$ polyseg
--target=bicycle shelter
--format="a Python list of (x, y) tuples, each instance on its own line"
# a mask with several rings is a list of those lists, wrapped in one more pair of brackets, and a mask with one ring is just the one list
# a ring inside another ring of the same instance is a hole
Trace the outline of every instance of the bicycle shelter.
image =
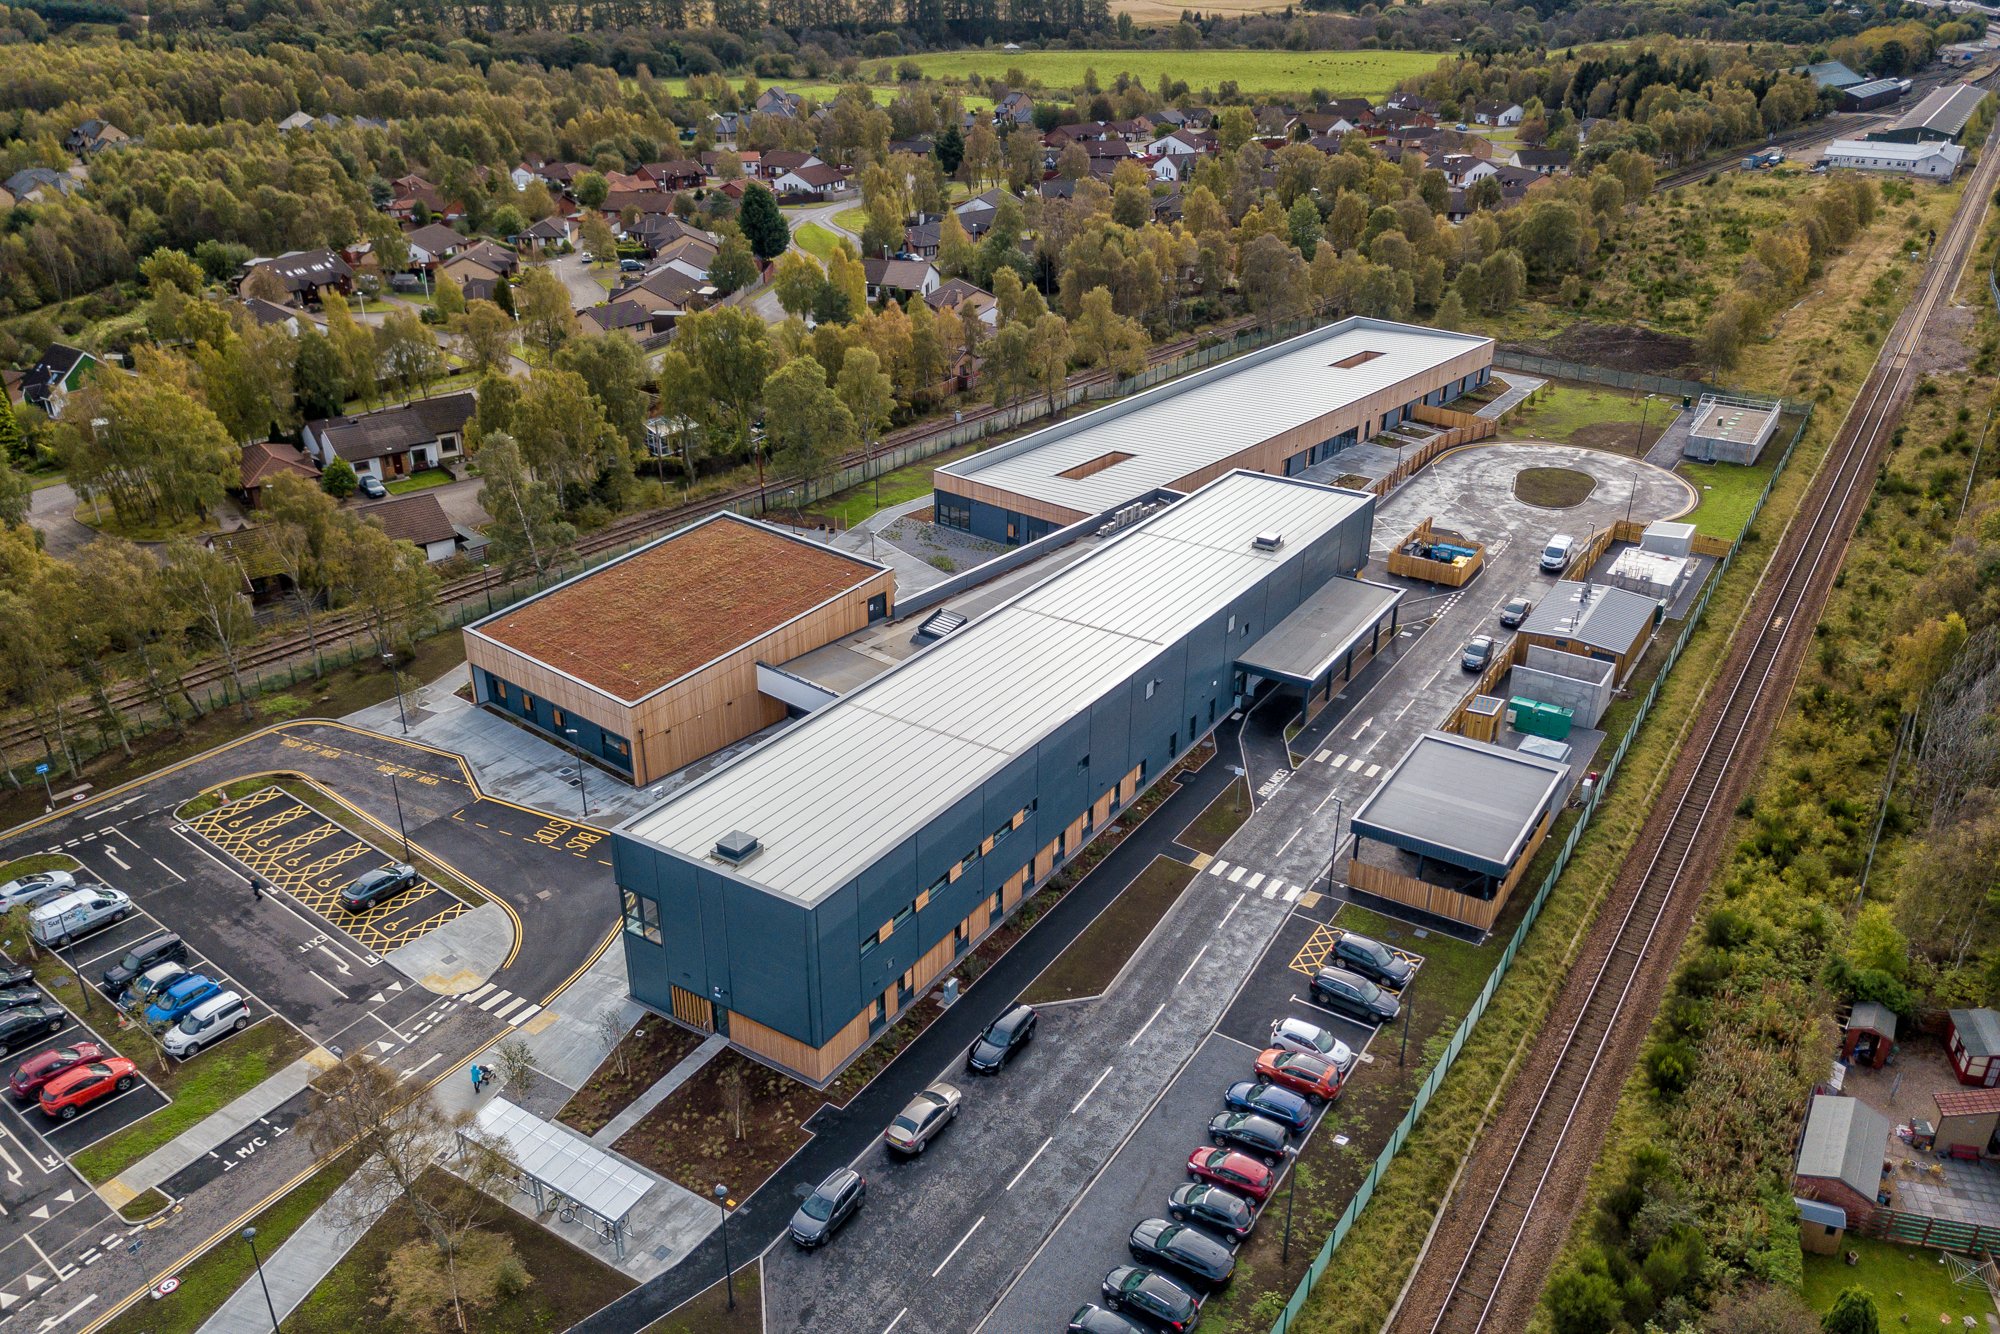
[(537, 1215), (560, 1210), (566, 1222), (575, 1215), (613, 1245), (620, 1260), (625, 1256), (627, 1215), (654, 1184), (646, 1174), (564, 1127), (542, 1119), (498, 1096), (479, 1107), (471, 1134), (461, 1129), (456, 1135), (461, 1163), (469, 1151), (493, 1150), (505, 1158), (518, 1187), (535, 1201)]

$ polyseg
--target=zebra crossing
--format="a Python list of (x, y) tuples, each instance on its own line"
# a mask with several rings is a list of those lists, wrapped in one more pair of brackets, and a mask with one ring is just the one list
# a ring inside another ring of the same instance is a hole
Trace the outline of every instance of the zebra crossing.
[(462, 1003), (475, 1006), (482, 1012), (505, 1021), (512, 1027), (519, 1027), (534, 1017), (542, 1008), (540, 1004), (527, 1003), (525, 997), (515, 995), (507, 989), (488, 982), (476, 990), (458, 998)]
[(1325, 763), (1336, 771), (1344, 769), (1349, 773), (1368, 779), (1374, 778), (1381, 772), (1382, 766), (1378, 763), (1368, 763), (1364, 757), (1351, 757), (1346, 752), (1335, 754), (1331, 748), (1324, 748), (1313, 756), (1314, 762)]
[(1242, 865), (1217, 858), (1210, 861), (1205, 868), (1206, 874), (1221, 878), (1224, 882), (1259, 894), (1263, 899), (1295, 903), (1308, 891), (1307, 887), (1290, 884), (1275, 876), (1269, 876)]

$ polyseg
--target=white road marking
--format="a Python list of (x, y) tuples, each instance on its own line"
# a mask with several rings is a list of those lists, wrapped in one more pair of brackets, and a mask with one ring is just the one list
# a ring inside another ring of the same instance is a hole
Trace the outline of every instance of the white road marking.
[(1380, 764), (1370, 764), (1363, 774), (1364, 778), (1373, 779), (1380, 771)]
[(308, 973), (345, 1000), (345, 993), (342, 989), (309, 967)]
[(442, 1059), (443, 1053), (439, 1052), (432, 1055), (419, 1064), (404, 1071), (399, 1077), (399, 1081), (414, 1077), (436, 1061)]
[(1247, 896), (1247, 893), (1240, 895), (1232, 904), (1218, 924), (1218, 929), (1225, 924), (1241, 904)]
[(1234, 884), (1239, 882), (1247, 871), (1247, 867), (1238, 866), (1231, 871), (1228, 877), (1230, 883)]
[(491, 1012), (496, 1019), (504, 1019), (512, 1011), (524, 1003), (525, 997), (514, 996), (503, 1005)]
[(507, 1021), (512, 1026), (520, 1026), (543, 1008), (538, 1004), (530, 1004)]
[(1113, 1067), (1107, 1066), (1084, 1094), (1070, 1109), (1070, 1115), (1074, 1115), (1081, 1109), (1111, 1072)]
[(164, 862), (156, 857), (152, 858), (159, 867), (175, 878), (178, 883), (186, 883), (185, 878), (180, 875)]
[(38, 1327), (38, 1331), (46, 1331), (67, 1320), (97, 1301), (97, 1294), (90, 1294), (75, 1305), (62, 1313), (44, 1320)]
[(1045, 1139), (1004, 1188), (1010, 1192), (1043, 1153), (1052, 1143), (1052, 1136)]
[(1364, 762), (1361, 758), (1357, 758), (1352, 761), (1348, 767), (1348, 772), (1352, 774), (1361, 772), (1364, 766)]
[(1290, 903), (1295, 902), (1302, 892), (1302, 888), (1298, 886), (1289, 886), (1286, 890), (1283, 896), (1285, 902)]
[(103, 850), (105, 856), (122, 870), (130, 872), (131, 868), (129, 864), (123, 861), (111, 847), (106, 846)]
[(1207, 947), (1206, 942), (1189, 963), (1177, 981), (1177, 986), (1184, 982), (1193, 969), (1205, 954)]
[(1290, 835), (1280, 847), (1276, 855), (1281, 856), (1290, 845), (1304, 829), (1303, 823)]
[(1132, 1035), (1127, 1044), (1128, 1048), (1134, 1045), (1139, 1038), (1145, 1033), (1164, 1010), (1166, 1002), (1163, 1000), (1146, 1022)]
[(983, 1214), (973, 1225), (932, 1272), (931, 1278), (935, 1279), (951, 1261), (963, 1246), (976, 1233), (986, 1220)]
[(1337, 791), (1329, 791), (1328, 795), (1322, 799), (1321, 803), (1314, 809), (1313, 814), (1316, 815), (1328, 804), (1334, 800), (1339, 795)]
[(1314, 757), (1315, 762), (1325, 762), (1331, 753), (1330, 748), (1326, 748), (1319, 751)]
[(1266, 877), (1261, 873), (1254, 873), (1247, 881), (1245, 887), (1249, 890), (1253, 891), (1257, 890)]
[(1262, 897), (1267, 900), (1274, 899), (1283, 882), (1274, 879), (1263, 890)]
[(908, 1307), (900, 1309), (897, 1314), (885, 1328), (882, 1334), (891, 1334), (901, 1322), (903, 1318), (908, 1312)]
[(480, 1003), (478, 1008), (483, 1012), (490, 1012), (494, 1006), (511, 995), (512, 993), (503, 988), (496, 988), (493, 993)]
[(1343, 766), (1349, 758), (1349, 753), (1343, 752), (1335, 757), (1330, 763), (1333, 768), (1337, 769)]
[(461, 998), (468, 1003), (476, 1002), (496, 988), (494, 983), (488, 982), (473, 992)]
[(1228, 868), (1229, 863), (1219, 858), (1211, 861), (1207, 869), (1208, 874), (1219, 876)]
[(1362, 722), (1350, 736), (1350, 740), (1356, 740), (1364, 732), (1369, 728), (1373, 721), (1372, 716), (1362, 721)]

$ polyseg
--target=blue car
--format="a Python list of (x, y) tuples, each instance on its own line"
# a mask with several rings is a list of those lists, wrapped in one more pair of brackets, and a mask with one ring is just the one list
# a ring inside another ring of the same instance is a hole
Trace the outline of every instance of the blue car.
[(163, 1025), (175, 1022), (204, 1001), (220, 993), (222, 987), (213, 980), (196, 973), (174, 981), (144, 1012), (148, 1024)]
[(1271, 1084), (1247, 1080), (1232, 1084), (1225, 1092), (1224, 1099), (1226, 1106), (1233, 1110), (1256, 1114), (1276, 1121), (1291, 1131), (1302, 1131), (1312, 1119), (1312, 1109), (1306, 1098), (1296, 1092)]

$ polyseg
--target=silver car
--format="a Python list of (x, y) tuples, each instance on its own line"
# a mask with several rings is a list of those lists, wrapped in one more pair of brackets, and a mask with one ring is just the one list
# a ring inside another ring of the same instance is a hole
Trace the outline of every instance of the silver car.
[(947, 1083), (936, 1082), (917, 1093), (885, 1131), (885, 1142), (890, 1149), (909, 1155), (921, 1154), (932, 1139), (958, 1116), (962, 1100), (961, 1090)]
[(1287, 1017), (1274, 1023), (1270, 1035), (1270, 1045), (1286, 1051), (1315, 1056), (1336, 1066), (1345, 1078), (1355, 1065), (1355, 1054), (1349, 1046), (1326, 1030), (1301, 1019)]
[(58, 895), (73, 890), (77, 885), (71, 872), (60, 870), (51, 870), (25, 875), (0, 885), (0, 912), (17, 907), (33, 907)]

